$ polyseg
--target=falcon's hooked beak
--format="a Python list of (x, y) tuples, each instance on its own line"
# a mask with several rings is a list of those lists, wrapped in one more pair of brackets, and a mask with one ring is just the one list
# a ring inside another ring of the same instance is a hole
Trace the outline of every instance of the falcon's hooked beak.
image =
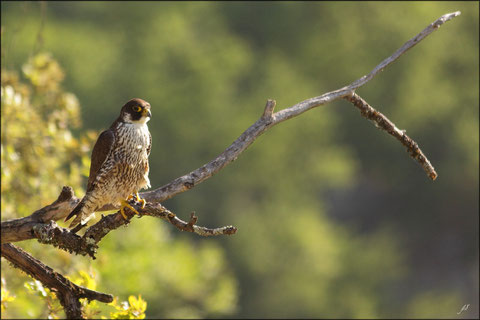
[(147, 117), (152, 118), (152, 115), (150, 110), (148, 109), (144, 109), (142, 112), (142, 116), (145, 117), (149, 116)]

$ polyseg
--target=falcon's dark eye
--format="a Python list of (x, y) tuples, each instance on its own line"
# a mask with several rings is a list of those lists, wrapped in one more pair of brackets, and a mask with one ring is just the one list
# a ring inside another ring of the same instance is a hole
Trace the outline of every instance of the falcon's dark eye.
[(135, 106), (132, 108), (134, 112), (140, 112), (141, 111), (141, 107), (139, 106)]

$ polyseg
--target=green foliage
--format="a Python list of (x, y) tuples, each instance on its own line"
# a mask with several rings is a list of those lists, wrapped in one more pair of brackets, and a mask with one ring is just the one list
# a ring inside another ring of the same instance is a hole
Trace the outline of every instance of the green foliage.
[[(477, 2), (314, 2), (206, 3), (134, 2), (48, 3), (42, 36), (44, 48), (53, 53), (65, 70), (60, 72), (48, 54), (30, 58), (42, 17), (36, 3), (2, 2), (2, 219), (26, 215), (55, 199), (63, 184), (72, 185), (81, 197), (88, 168), (88, 156), (96, 135), (84, 132), (108, 128), (124, 101), (137, 96), (152, 103), (153, 118), (149, 125), (153, 140), (150, 178), (154, 189), (212, 159), (260, 116), (267, 98), (277, 100), (277, 111), (300, 101), (343, 86), (365, 74), (440, 15), (460, 9), (461, 16), (441, 27), (358, 92), (417, 141), (440, 175), (433, 184), (397, 142), (368, 123), (347, 102), (335, 102), (273, 127), (217, 176), (164, 203), (180, 216), (195, 209), (201, 223), (210, 226), (233, 224), (240, 229), (236, 236), (203, 240), (177, 231), (164, 223), (143, 218), (103, 239), (97, 261), (72, 256), (31, 242), (24, 246), (45, 258), (47, 263), (69, 275), (91, 267), (98, 272), (98, 290), (118, 294), (118, 301), (125, 301), (133, 294), (148, 301), (145, 318), (229, 317), (450, 318), (466, 303), (472, 303), (465, 315), (478, 318), (478, 278), (470, 271), (478, 266), (478, 111), (479, 23)], [(25, 296), (17, 274), (2, 266), (2, 273), (17, 298), (7, 304), (11, 317), (34, 317), (45, 313)], [(46, 97), (65, 95), (62, 86), (75, 93), (79, 101), (64, 104), (82, 106), (70, 115), (62, 103), (52, 104)], [(98, 309), (104, 317), (117, 309), (99, 304)], [(64, 112), (65, 128), (51, 114)], [(23, 70), (23, 80), (11, 70)], [(20, 83), (30, 88), (24, 95)]]
[(2, 70), (1, 87), (2, 133), (1, 156), (2, 165), (1, 178), (1, 196), (2, 215), (5, 219), (27, 215), (55, 199), (59, 191), (54, 186), (71, 185), (78, 192), (82, 192), (83, 179), (88, 175), (89, 146), (94, 142), (95, 135), (94, 131), (88, 131), (79, 138), (74, 137), (71, 130), (81, 125), (79, 103), (75, 95), (63, 90), (61, 85), (64, 75), (57, 61), (45, 52), (33, 57), (22, 67), (27, 82), (20, 81), (18, 73), (14, 70)]

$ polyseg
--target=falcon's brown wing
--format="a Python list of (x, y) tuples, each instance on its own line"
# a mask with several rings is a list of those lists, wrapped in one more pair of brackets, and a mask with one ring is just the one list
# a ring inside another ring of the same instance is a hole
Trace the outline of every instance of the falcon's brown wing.
[(90, 172), (87, 187), (87, 192), (92, 190), (94, 186), (94, 182), (99, 171), (102, 165), (105, 161), (110, 153), (114, 145), (115, 141), (115, 135), (112, 129), (109, 129), (102, 132), (96, 142), (93, 149), (91, 159)]

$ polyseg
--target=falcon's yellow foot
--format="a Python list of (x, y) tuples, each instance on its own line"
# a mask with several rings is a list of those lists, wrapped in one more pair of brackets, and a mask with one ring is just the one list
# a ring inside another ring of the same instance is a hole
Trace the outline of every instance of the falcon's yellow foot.
[(139, 215), (141, 214), (132, 206), (126, 201), (128, 200), (123, 200), (122, 199), (121, 204), (120, 212), (124, 219), (127, 220), (127, 217), (124, 211), (125, 207), (129, 208), (131, 210), (135, 213)]
[[(136, 201), (142, 204), (142, 209), (145, 208), (146, 202), (146, 200), (141, 198), (140, 197), (138, 193), (139, 192), (135, 192), (135, 195)], [(133, 199), (134, 198), (133, 194), (132, 194), (128, 196), (127, 201), (129, 201)]]
[(146, 200), (141, 198), (140, 197), (137, 191), (136, 194), (135, 192), (137, 202), (143, 203), (142, 204), (142, 209), (144, 209), (146, 204)]

